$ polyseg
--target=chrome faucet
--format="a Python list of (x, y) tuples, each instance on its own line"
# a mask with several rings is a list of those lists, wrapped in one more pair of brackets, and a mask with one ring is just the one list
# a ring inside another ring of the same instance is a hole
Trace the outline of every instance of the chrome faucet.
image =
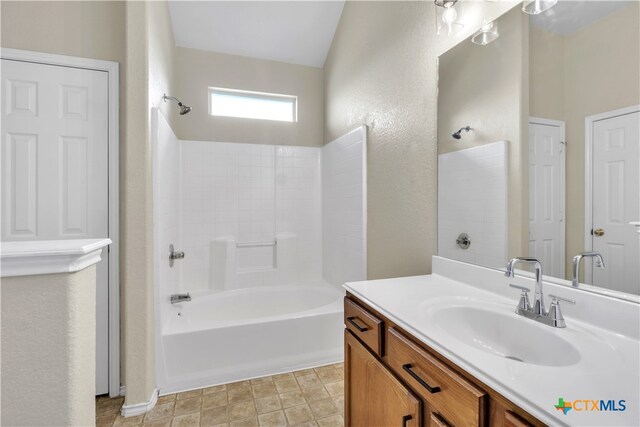
[(604, 268), (605, 266), (603, 258), (599, 252), (592, 251), (588, 252), (580, 253), (573, 257), (573, 265), (572, 272), (573, 270), (572, 285), (574, 287), (579, 287), (579, 273), (580, 263), (583, 258), (588, 257), (594, 257), (596, 261), (595, 267), (600, 268)]
[(535, 277), (536, 283), (535, 288), (534, 303), (532, 307), (530, 304), (528, 294), (531, 290), (529, 288), (513, 284), (509, 284), (510, 287), (521, 290), (521, 294), (519, 302), (515, 312), (517, 314), (553, 327), (563, 328), (567, 326), (560, 309), (560, 301), (575, 304), (575, 301), (567, 299), (554, 295), (548, 295), (553, 299), (548, 313), (545, 309), (542, 279), (542, 267), (540, 262), (534, 258), (515, 258), (509, 261), (506, 269), (505, 276), (510, 277), (515, 277), (515, 272), (514, 268), (516, 264), (521, 263), (531, 264), (535, 266)]
[(526, 258), (518, 257), (510, 260), (506, 269), (505, 276), (513, 278), (515, 275), (514, 266), (519, 263), (533, 264), (535, 267), (535, 277), (536, 283), (535, 287), (533, 311), (536, 315), (545, 315), (546, 313), (544, 301), (542, 278), (542, 265), (536, 258)]
[(187, 302), (191, 301), (191, 297), (189, 293), (185, 293), (187, 294), (172, 294), (170, 298), (171, 304), (179, 303), (183, 302)]

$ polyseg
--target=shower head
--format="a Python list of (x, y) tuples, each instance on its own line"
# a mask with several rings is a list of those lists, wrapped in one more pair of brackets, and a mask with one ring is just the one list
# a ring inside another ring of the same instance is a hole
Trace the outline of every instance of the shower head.
[(164, 94), (162, 99), (166, 102), (169, 99), (177, 101), (178, 105), (180, 108), (179, 115), (184, 115), (188, 113), (192, 110), (192, 107), (185, 105), (178, 99), (172, 96), (167, 96), (169, 95)]
[(466, 126), (461, 128), (456, 132), (452, 133), (452, 137), (457, 140), (460, 140), (462, 136), (461, 133), (463, 131), (469, 132), (471, 130), (470, 126)]
[(184, 115), (190, 112), (192, 108), (189, 106), (184, 105), (181, 103), (177, 104), (180, 106), (180, 110), (179, 114), (182, 115)]

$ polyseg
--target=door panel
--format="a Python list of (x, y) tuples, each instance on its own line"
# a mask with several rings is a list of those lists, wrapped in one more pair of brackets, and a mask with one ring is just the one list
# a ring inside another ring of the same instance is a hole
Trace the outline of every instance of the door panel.
[(636, 294), (640, 293), (640, 243), (635, 227), (628, 223), (640, 219), (640, 150), (639, 146), (640, 111), (593, 122), (593, 163), (592, 176), (593, 188), (592, 201), (593, 229), (603, 229), (604, 235), (592, 235), (592, 249), (601, 253), (605, 262), (605, 268), (595, 268), (591, 265), (594, 285)]
[[(109, 235), (108, 218), (108, 77), (106, 72), (2, 59), (2, 185), (1, 189), (2, 207), (1, 237), (3, 241), (76, 239), (105, 237)], [(108, 256), (104, 249), (101, 262), (97, 265), (96, 348), (96, 394), (108, 393)]]
[(565, 278), (564, 219), (564, 158), (563, 131), (560, 125), (550, 125), (531, 122), (529, 126), (529, 251), (529, 256), (539, 259), (545, 267), (544, 273), (551, 276)]

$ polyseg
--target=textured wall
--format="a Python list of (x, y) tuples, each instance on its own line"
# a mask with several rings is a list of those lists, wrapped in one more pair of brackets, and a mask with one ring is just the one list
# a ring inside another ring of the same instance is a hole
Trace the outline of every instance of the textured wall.
[(176, 120), (180, 117), (178, 113), (179, 109), (176, 102), (172, 101), (166, 102), (162, 100), (163, 93), (181, 98), (175, 92), (175, 60), (176, 50), (168, 3), (164, 1), (152, 1), (147, 3), (148, 19), (149, 67), (149, 98), (150, 108), (157, 107), (164, 116), (172, 129), (176, 129)]
[(95, 424), (95, 286), (96, 274), (95, 265), (75, 273), (2, 278), (1, 326), (2, 370), (2, 407), (1, 424), (14, 426), (91, 425)]
[(1, 47), (29, 50), (121, 62), (124, 62), (125, 37), (126, 33), (124, 25), (125, 3), (108, 1), (85, 2), (67, 1), (35, 1), (31, 2), (15, 1), (2, 1), (1, 6), (2, 23), (1, 34)]
[(122, 248), (124, 262), (121, 266), (121, 278), (124, 282), (121, 288), (122, 359), (125, 369), (123, 382), (126, 387), (126, 406), (148, 401), (155, 384), (154, 361), (154, 325), (152, 219), (152, 188), (151, 153), (149, 137), (149, 127), (150, 113), (148, 97), (149, 87), (148, 65), (149, 53), (147, 26), (147, 5), (142, 2), (127, 2), (126, 26), (127, 30), (127, 51), (126, 72), (128, 80), (128, 92), (125, 106), (127, 115), (126, 138), (130, 143), (126, 145), (122, 157), (121, 170), (124, 170), (125, 179), (121, 189), (121, 201), (124, 205), (121, 220), (122, 232), (124, 236)]
[(325, 118), (324, 141), (328, 142), (361, 125), (368, 125), (368, 245), (368, 278), (377, 278), (429, 273), (431, 269), (431, 256), (436, 253), (436, 225), (437, 181), (436, 177), (437, 65), (438, 55), (469, 35), (480, 26), (483, 17), (492, 19), (514, 6), (516, 2), (464, 2), (459, 5), (459, 15), (466, 28), (454, 37), (435, 36), (435, 9), (432, 2), (362, 2), (346, 3), (325, 67)]
[(530, 24), (529, 50), (530, 66), (530, 116), (540, 118), (559, 120), (563, 121), (565, 117), (565, 48), (564, 37), (544, 30)]
[[(186, 140), (237, 142), (280, 145), (322, 146), (323, 100), (323, 72), (321, 68), (310, 67), (178, 47), (175, 62), (177, 82), (175, 95), (194, 109), (188, 114), (179, 118), (174, 129), (179, 139)], [(294, 123), (263, 120), (210, 116), (208, 112), (208, 87), (219, 87), (298, 96), (298, 122)]]

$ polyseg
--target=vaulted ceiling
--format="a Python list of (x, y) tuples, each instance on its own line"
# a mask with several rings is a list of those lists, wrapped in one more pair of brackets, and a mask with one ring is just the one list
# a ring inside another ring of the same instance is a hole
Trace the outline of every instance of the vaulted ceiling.
[(178, 46), (317, 67), (323, 66), (334, 36), (345, 1), (173, 1), (169, 2), (175, 41)]

